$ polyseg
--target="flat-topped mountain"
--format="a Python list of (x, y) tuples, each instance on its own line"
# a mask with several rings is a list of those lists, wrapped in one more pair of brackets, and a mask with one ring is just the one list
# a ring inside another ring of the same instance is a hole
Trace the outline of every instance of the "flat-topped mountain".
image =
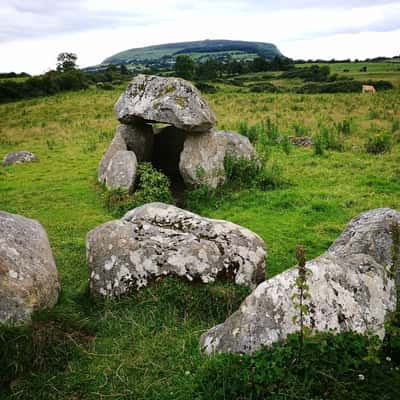
[(210, 58), (219, 59), (225, 59), (229, 57), (240, 59), (251, 59), (260, 56), (270, 60), (276, 56), (282, 56), (276, 45), (269, 43), (226, 40), (205, 40), (199, 41), (172, 43), (158, 45), (139, 48), (135, 48), (120, 52), (105, 59), (101, 64), (123, 64), (142, 65), (147, 64), (164, 66), (174, 63), (176, 56), (183, 54), (187, 54), (199, 61), (203, 61)]

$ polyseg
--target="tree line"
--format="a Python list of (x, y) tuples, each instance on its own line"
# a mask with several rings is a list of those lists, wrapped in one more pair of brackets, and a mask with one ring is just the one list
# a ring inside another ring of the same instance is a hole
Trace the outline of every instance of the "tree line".
[(257, 57), (252, 60), (238, 61), (240, 60), (231, 59), (227, 61), (222, 61), (214, 59), (209, 59), (204, 62), (196, 63), (189, 55), (180, 55), (176, 57), (175, 70), (175, 74), (178, 76), (188, 80), (212, 80), (220, 77), (224, 75), (238, 75), (253, 72), (276, 71), (287, 71), (294, 68), (294, 61), (289, 58), (276, 56), (272, 60), (268, 60), (262, 57)]
[[(108, 67), (104, 72), (84, 72), (78, 69), (76, 62), (77, 60), (77, 55), (73, 53), (60, 53), (57, 57), (57, 65), (55, 70), (49, 71), (42, 75), (32, 77), (26, 73), (18, 74), (12, 72), (3, 74), (3, 78), (10, 78), (0, 81), (0, 103), (55, 94), (59, 92), (80, 90), (88, 88), (90, 84), (101, 82), (112, 82), (130, 74), (125, 65), (118, 67), (113, 65)], [(28, 79), (20, 81), (12, 79), (21, 77)]]

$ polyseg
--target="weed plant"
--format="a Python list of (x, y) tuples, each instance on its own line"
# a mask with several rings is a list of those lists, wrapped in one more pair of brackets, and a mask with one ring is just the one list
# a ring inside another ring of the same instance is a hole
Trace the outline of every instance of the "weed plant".
[(137, 186), (135, 192), (133, 193), (119, 189), (109, 190), (103, 190), (104, 199), (107, 210), (116, 216), (120, 217), (128, 211), (147, 203), (156, 202), (162, 202), (172, 204), (174, 203), (170, 189), (170, 180), (162, 172), (158, 171), (149, 162), (144, 162), (138, 164), (137, 179)]

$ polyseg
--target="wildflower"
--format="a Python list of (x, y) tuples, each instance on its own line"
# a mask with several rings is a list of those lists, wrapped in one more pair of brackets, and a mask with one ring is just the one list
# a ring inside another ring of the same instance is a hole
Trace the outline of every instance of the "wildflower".
[(391, 357), (387, 356), (386, 359), (386, 361), (391, 362)]
[(358, 377), (359, 380), (361, 381), (365, 380), (365, 376), (363, 374), (359, 374)]
[(185, 371), (185, 375), (187, 376), (190, 375), (190, 371)]

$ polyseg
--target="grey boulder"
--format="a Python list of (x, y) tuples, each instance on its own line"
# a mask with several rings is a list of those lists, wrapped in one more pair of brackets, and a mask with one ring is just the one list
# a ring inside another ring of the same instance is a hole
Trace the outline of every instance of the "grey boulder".
[(99, 164), (98, 171), (98, 179), (100, 183), (105, 183), (106, 172), (111, 160), (115, 154), (119, 151), (129, 150), (134, 152), (138, 162), (146, 161), (150, 161), (153, 153), (154, 137), (152, 126), (142, 123), (138, 123), (134, 125), (120, 125), (117, 129), (116, 134), (113, 139), (102, 158)]
[(125, 150), (120, 150), (122, 151), (117, 151), (111, 159), (105, 174), (105, 185), (108, 190), (116, 189), (120, 189), (128, 191), (132, 191), (135, 185), (137, 173), (137, 159), (134, 152)]
[(15, 324), (29, 321), (33, 311), (54, 307), (57, 302), (60, 288), (58, 274), (48, 239), (47, 234), (39, 222), (22, 216), (0, 211), (0, 323)]
[(122, 151), (127, 150), (127, 146), (125, 141), (119, 129), (117, 132), (102, 158), (99, 164), (98, 171), (98, 181), (101, 183), (105, 183), (107, 169), (112, 158), (118, 151)]
[(197, 89), (190, 83), (182, 79), (176, 78), (170, 78), (147, 75), (137, 75), (130, 83), (128, 87), (118, 100), (115, 106), (115, 110), (117, 118), (120, 122), (127, 124), (135, 123), (139, 120), (150, 122), (166, 123), (187, 131), (198, 132), (203, 132), (211, 128), (215, 124), (216, 119), (212, 111)]
[[(307, 302), (310, 313), (304, 320), (305, 324), (314, 331), (333, 331), (338, 332), (353, 331), (363, 334), (371, 332), (382, 338), (385, 333), (384, 323), (387, 315), (396, 309), (396, 286), (390, 272), (392, 239), (391, 241), (390, 227), (393, 222), (400, 223), (400, 212), (390, 209), (376, 209), (362, 214), (352, 220), (342, 234), (326, 253), (305, 265), (312, 272), (308, 279), (310, 298)], [(221, 352), (251, 353), (265, 346), (285, 339), (287, 335), (299, 331), (299, 324), (293, 323), (293, 317), (298, 314), (290, 297), (298, 291), (295, 282), (298, 273), (295, 267), (262, 283), (247, 297), (238, 310), (223, 323), (203, 334), (200, 340), (200, 346), (206, 353)]]
[(3, 160), (3, 166), (8, 166), (21, 163), (33, 162), (38, 161), (38, 159), (36, 155), (28, 151), (16, 151), (18, 152), (13, 152), (6, 155)]
[(130, 211), (120, 220), (111, 221), (101, 225), (88, 233), (86, 241), (90, 288), (92, 294), (103, 296), (118, 296), (146, 286), (157, 278), (169, 275), (177, 276), (192, 281), (199, 281), (204, 283), (213, 282), (218, 279), (227, 279), (236, 283), (254, 287), (258, 283), (265, 279), (265, 262), (266, 252), (265, 245), (259, 236), (247, 229), (226, 221), (208, 219), (170, 205), (159, 203), (150, 203)]
[(224, 162), (226, 157), (251, 159), (256, 157), (256, 153), (248, 138), (234, 132), (221, 131), (213, 129), (211, 131), (196, 135), (192, 134), (187, 135), (182, 153), (181, 152), (179, 167), (182, 178), (187, 186), (195, 187), (206, 185), (215, 188), (223, 184), (226, 180)]

